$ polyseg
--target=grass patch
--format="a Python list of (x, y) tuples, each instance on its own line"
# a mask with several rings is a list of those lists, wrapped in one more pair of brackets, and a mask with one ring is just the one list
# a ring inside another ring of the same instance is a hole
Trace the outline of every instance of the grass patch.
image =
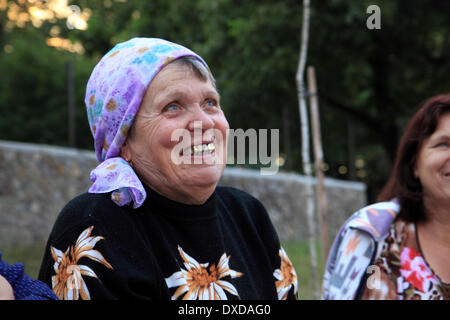
[[(282, 245), (289, 257), (297, 273), (299, 286), (299, 298), (302, 300), (309, 300), (314, 299), (312, 278), (309, 248), (307, 241), (303, 242), (283, 242)], [(40, 243), (40, 244), (9, 246), (1, 248), (3, 254), (2, 257), (3, 261), (12, 264), (19, 262), (24, 264), (26, 274), (32, 278), (37, 279), (45, 247), (45, 243)], [(319, 268), (318, 275), (320, 280), (319, 285), (319, 289), (321, 288), (324, 266), (322, 262), (319, 243), (316, 241)]]
[[(314, 296), (313, 284), (309, 248), (308, 242), (304, 241), (305, 242), (282, 242), (282, 245), (289, 257), (297, 273), (298, 280), (299, 300), (311, 300), (315, 299)], [(317, 259), (318, 264), (319, 290), (319, 296), (320, 294), (324, 270), (324, 264), (322, 261), (322, 257), (319, 242), (316, 240)]]
[(25, 268), (25, 273), (33, 279), (37, 279), (45, 248), (44, 242), (39, 244), (33, 244), (13, 246), (7, 246), (1, 248), (2, 252), (2, 260), (10, 264), (14, 264), (19, 262), (24, 264)]

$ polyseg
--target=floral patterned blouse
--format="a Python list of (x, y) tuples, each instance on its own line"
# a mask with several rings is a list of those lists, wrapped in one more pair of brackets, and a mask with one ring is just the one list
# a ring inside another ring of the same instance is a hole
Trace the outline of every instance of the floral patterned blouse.
[(379, 268), (379, 274), (372, 273), (372, 282), (369, 280), (361, 299), (364, 299), (435, 300), (450, 299), (450, 284), (443, 282), (433, 271), (428, 264), (421, 253), (420, 246), (417, 240), (415, 223), (408, 223), (398, 218), (390, 227), (389, 235), (382, 241), (378, 243), (377, 254), (375, 260), (375, 266)]

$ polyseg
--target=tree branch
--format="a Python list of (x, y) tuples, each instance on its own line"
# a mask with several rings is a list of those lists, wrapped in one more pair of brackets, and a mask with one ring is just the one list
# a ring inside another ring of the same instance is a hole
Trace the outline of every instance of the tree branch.
[(333, 98), (323, 94), (319, 94), (320, 99), (325, 101), (329, 106), (337, 110), (343, 111), (357, 120), (362, 123), (370, 129), (375, 130), (379, 127), (379, 122), (376, 118), (371, 117), (367, 114), (363, 113), (345, 105)]

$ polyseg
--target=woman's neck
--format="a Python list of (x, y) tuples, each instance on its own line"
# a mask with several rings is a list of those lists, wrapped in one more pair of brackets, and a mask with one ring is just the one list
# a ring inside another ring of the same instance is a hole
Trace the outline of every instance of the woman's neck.
[(437, 200), (424, 198), (425, 221), (420, 223), (424, 229), (430, 231), (430, 234), (434, 234), (439, 239), (447, 240), (442, 243), (450, 245), (450, 202), (441, 203), (441, 202)]
[(430, 201), (424, 201), (425, 214), (426, 219), (416, 224), (419, 244), (422, 250), (422, 254), (433, 270), (444, 282), (449, 283), (450, 281), (450, 271), (448, 267), (450, 264), (450, 206), (440, 206), (436, 201), (430, 206)]
[(430, 200), (426, 198), (424, 200), (425, 217), (427, 218), (424, 221), (419, 223), (423, 233), (428, 235), (433, 238), (436, 242), (445, 247), (450, 247), (450, 203), (439, 203), (439, 201)]

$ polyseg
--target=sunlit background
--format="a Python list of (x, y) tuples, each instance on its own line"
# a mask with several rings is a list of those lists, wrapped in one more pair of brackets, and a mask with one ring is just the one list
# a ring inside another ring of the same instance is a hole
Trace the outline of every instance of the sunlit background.
[[(199, 0), (195, 1), (93, 0), (0, 0), (0, 70), (5, 76), (0, 83), (0, 108), (7, 116), (0, 120), (0, 139), (69, 146), (85, 149), (93, 149), (84, 109), (84, 89), (91, 70), (102, 56), (115, 44), (135, 36), (154, 36), (181, 43), (195, 50), (207, 60), (217, 79), (222, 98), (222, 104), (232, 128), (280, 128), (280, 153), (277, 162), (282, 171), (302, 172), (298, 103), (295, 80), (300, 40), (301, 14), (301, 1), (292, 0), (272, 1)], [(326, 175), (340, 179), (362, 181), (368, 185), (368, 201), (373, 201), (389, 174), (399, 137), (409, 118), (421, 102), (434, 94), (448, 91), (450, 83), (445, 66), (449, 60), (448, 5), (446, 1), (437, 1), (428, 6), (419, 1), (382, 1), (335, 0), (327, 2), (312, 2), (310, 44), (307, 64), (316, 68), (325, 163), (321, 166)], [(376, 3), (381, 9), (381, 30), (366, 29), (366, 7)], [(71, 98), (75, 107), (73, 122), (74, 137), (69, 139), (67, 106)], [(73, 67), (72, 79), (67, 79), (68, 63)], [(69, 84), (74, 88), (74, 96), (70, 98), (67, 92)]]
[[(299, 58), (302, 4), (299, 0), (49, 0), (0, 0), (0, 140), (16, 141), (93, 150), (93, 141), (88, 125), (84, 102), (86, 83), (94, 67), (101, 57), (117, 43), (138, 36), (163, 38), (187, 46), (205, 58), (214, 74), (221, 96), (221, 104), (231, 128), (280, 129), (280, 154), (277, 160), (281, 172), (302, 173), (300, 123), (295, 75)], [(322, 169), (327, 177), (362, 182), (367, 185), (367, 201), (373, 203), (389, 175), (399, 139), (412, 114), (424, 100), (434, 95), (450, 91), (449, 61), (450, 57), (450, 1), (396, 0), (331, 0), (327, 1), (311, 1), (311, 22), (307, 65), (316, 68), (319, 110), (324, 158)], [(283, 243), (301, 277), (303, 297), (312, 297), (308, 248), (306, 243)], [(11, 262), (23, 261), (33, 277), (37, 276), (44, 244), (39, 243), (29, 247), (0, 248)], [(369, 30), (366, 26), (368, 5), (379, 5), (381, 12), (381, 30)], [(257, 169), (262, 165), (248, 164), (242, 167)], [(329, 215), (333, 214), (333, 203), (329, 203)]]

